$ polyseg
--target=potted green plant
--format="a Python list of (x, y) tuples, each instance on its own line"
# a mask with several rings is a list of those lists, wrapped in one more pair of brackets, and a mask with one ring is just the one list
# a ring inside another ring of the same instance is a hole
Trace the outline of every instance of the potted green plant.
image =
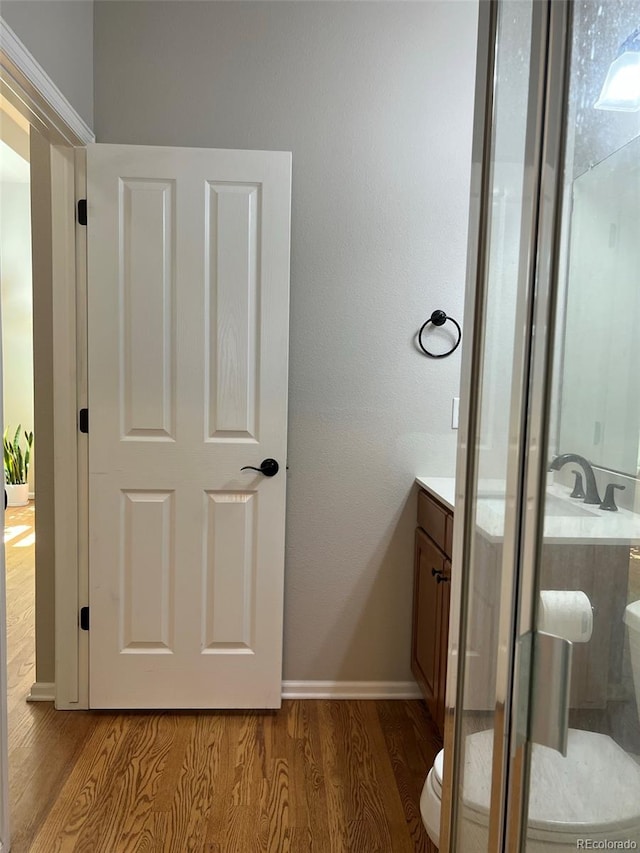
[(8, 506), (27, 506), (29, 497), (28, 486), (28, 472), (33, 440), (33, 432), (27, 433), (25, 430), (26, 447), (23, 453), (20, 443), (20, 436), (21, 426), (19, 424), (12, 442), (8, 438), (8, 426), (5, 430), (3, 438), (5, 479)]

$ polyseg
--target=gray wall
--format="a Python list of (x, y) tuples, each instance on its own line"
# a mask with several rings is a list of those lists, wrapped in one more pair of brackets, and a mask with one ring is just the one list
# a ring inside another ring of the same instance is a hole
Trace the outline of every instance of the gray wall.
[(80, 115), (92, 127), (93, 120), (93, 0), (1, 0), (0, 5), (0, 14)]
[(462, 320), (475, 62), (476, 3), (465, 2), (300, 2), (95, 2), (95, 128), (98, 142), (292, 150), (293, 188), (290, 408), (285, 624), (285, 679), (402, 680), (410, 678), (409, 657), (416, 474), (444, 476), (454, 474), (456, 433), (450, 427), (451, 398), (458, 393), (460, 355), (431, 362), (416, 351), (412, 336), (436, 307)]

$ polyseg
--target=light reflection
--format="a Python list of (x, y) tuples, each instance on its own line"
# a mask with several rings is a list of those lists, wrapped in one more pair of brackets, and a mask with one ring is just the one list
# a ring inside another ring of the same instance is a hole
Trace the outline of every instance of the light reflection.
[(4, 542), (6, 543), (12, 541), (12, 540), (30, 530), (30, 525), (17, 525), (5, 528), (4, 537)]

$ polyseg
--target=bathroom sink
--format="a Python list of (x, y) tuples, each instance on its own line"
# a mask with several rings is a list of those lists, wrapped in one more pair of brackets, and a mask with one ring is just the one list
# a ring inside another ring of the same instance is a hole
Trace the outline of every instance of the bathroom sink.
[[(598, 517), (598, 514), (591, 508), (587, 506), (581, 501), (575, 501), (571, 499), (560, 498), (554, 495), (548, 493), (545, 495), (544, 514), (547, 517)], [(478, 499), (486, 503), (491, 509), (491, 504), (495, 503), (495, 509), (499, 509), (503, 512), (505, 497), (504, 493), (492, 492), (478, 492)]]
[(545, 496), (544, 511), (545, 516), (562, 517), (586, 517), (588, 516), (597, 517), (597, 513), (591, 508), (580, 501), (576, 501), (571, 499), (563, 499), (547, 493)]

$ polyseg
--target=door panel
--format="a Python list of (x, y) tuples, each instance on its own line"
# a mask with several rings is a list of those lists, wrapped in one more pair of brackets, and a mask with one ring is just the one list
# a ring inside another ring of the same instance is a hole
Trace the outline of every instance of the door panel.
[(257, 314), (259, 293), (258, 270), (258, 242), (261, 226), (260, 186), (208, 183), (206, 216), (210, 240), (206, 271), (206, 290), (208, 358), (208, 437), (214, 440), (236, 440), (256, 441), (257, 411), (256, 390), (257, 366), (256, 362)]
[(122, 632), (120, 644), (123, 653), (133, 653), (143, 650), (158, 653), (171, 653), (173, 645), (172, 591), (175, 581), (175, 555), (173, 525), (175, 500), (173, 492), (134, 492), (123, 490), (121, 494), (122, 512), (124, 519), (124, 552), (122, 564), (121, 592), (119, 620)]
[[(238, 653), (251, 653), (255, 642), (256, 545), (257, 493), (207, 492), (204, 580), (203, 648), (205, 653), (218, 654), (232, 650)], [(237, 568), (233, 574), (219, 572), (217, 566), (233, 565)]]
[(439, 723), (438, 699), (441, 695), (438, 689), (439, 682), (440, 650), (439, 638), (441, 632), (442, 610), (442, 598), (441, 587), (448, 584), (438, 584), (434, 573), (443, 572), (445, 565), (445, 560), (434, 544), (419, 528), (416, 532), (415, 603), (414, 625), (421, 629), (414, 628), (415, 653), (414, 657), (418, 670), (415, 674), (426, 691), (429, 710), (435, 721)]
[[(279, 707), (281, 675), (287, 393), (290, 154), (278, 152), (252, 152), (95, 145), (88, 148), (88, 260), (90, 536), (90, 707)], [(282, 468), (275, 478), (240, 469), (271, 456)]]
[(123, 435), (128, 438), (141, 437), (170, 440), (174, 439), (176, 398), (175, 377), (175, 230), (174, 213), (175, 191), (173, 182), (124, 180), (121, 185), (119, 218), (122, 230), (121, 266), (122, 306), (121, 320), (123, 371), (122, 393)]

